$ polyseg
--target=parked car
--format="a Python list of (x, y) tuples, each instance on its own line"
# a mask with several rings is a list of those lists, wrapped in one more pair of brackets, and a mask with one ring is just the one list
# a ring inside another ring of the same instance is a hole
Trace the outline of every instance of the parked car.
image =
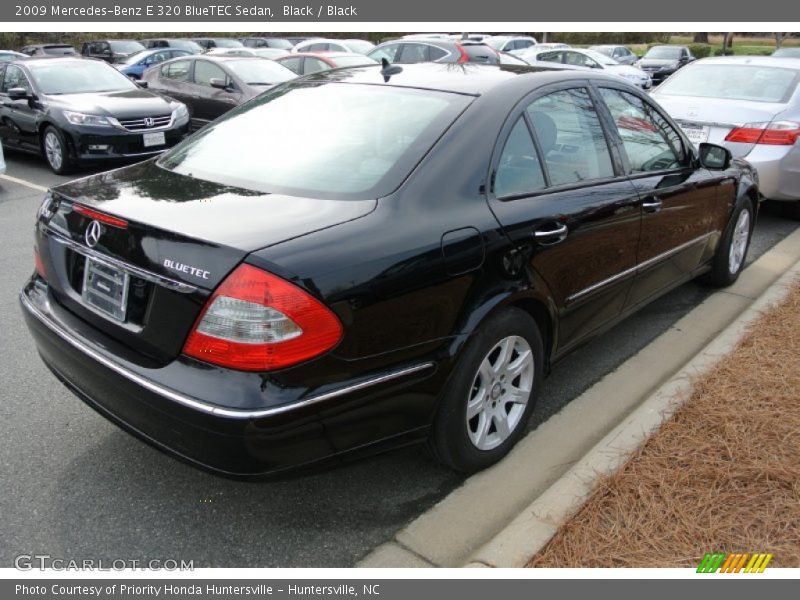
[(290, 53), (286, 50), (275, 48), (253, 48), (244, 47), (240, 48), (219, 48), (208, 51), (207, 55), (220, 56), (244, 56), (264, 58), (274, 60), (281, 57), (288, 56)]
[(516, 50), (522, 50), (537, 45), (537, 41), (533, 36), (513, 35), (497, 35), (488, 38), (482, 41), (499, 52), (512, 52)]
[(380, 62), (383, 58), (393, 63), (411, 63), (426, 62), (449, 63), (470, 63), (499, 64), (498, 52), (486, 44), (482, 43), (466, 41), (455, 41), (447, 39), (419, 39), (404, 39), (385, 42), (375, 47), (367, 56)]
[(239, 40), (231, 38), (193, 38), (192, 40), (205, 50), (210, 50), (216, 48), (240, 48), (244, 46)]
[(635, 66), (648, 73), (651, 77), (654, 84), (659, 84), (682, 67), (696, 60), (689, 48), (684, 46), (660, 45), (651, 47), (640, 60), (635, 63)]
[(326, 52), (322, 53), (305, 53), (289, 54), (274, 60), (280, 64), (290, 70), (297, 75), (306, 75), (343, 67), (351, 67), (377, 64), (375, 60), (364, 55), (353, 53)]
[(644, 89), (649, 89), (652, 85), (652, 80), (650, 76), (639, 68), (621, 64), (601, 53), (590, 50), (576, 49), (555, 50), (542, 52), (536, 47), (517, 54), (532, 64), (536, 62), (552, 62), (577, 67), (606, 70), (609, 74), (621, 77), (633, 84)]
[(736, 157), (745, 159), (758, 170), (760, 192), (768, 199), (794, 201), (794, 207), (800, 216), (800, 137), (800, 59), (790, 58), (732, 56), (702, 59), (682, 69), (654, 91), (653, 95), (677, 122), (695, 144), (710, 142), (724, 146)]
[(73, 46), (66, 44), (34, 44), (25, 46), (20, 51), (28, 56), (42, 57), (55, 56), (67, 56), (78, 55)]
[(192, 55), (189, 51), (185, 50), (169, 48), (153, 48), (155, 49), (143, 50), (114, 65), (120, 72), (135, 80), (139, 80), (146, 69), (165, 61), (173, 58)]
[(158, 159), (53, 187), (38, 211), (35, 235), (37, 269), (21, 293), (22, 309), (43, 361), (79, 398), (134, 435), (190, 463), (229, 476), (261, 475), (427, 439), (440, 461), (464, 472), (486, 467), (503, 457), (524, 433), (548, 368), (575, 348), (679, 284), (699, 275), (720, 286), (735, 281), (744, 265), (759, 198), (752, 168), (717, 145), (695, 149), (664, 111), (643, 92), (603, 72), (420, 64), (334, 71), (288, 83), (236, 110)]
[(26, 59), (28, 55), (14, 51), (10, 50), (0, 50), (0, 63), (15, 60)]
[(278, 84), (296, 77), (295, 73), (274, 61), (259, 58), (204, 55), (173, 59), (145, 72), (142, 79), (148, 83), (148, 88), (186, 104), (190, 113), (192, 129), (199, 129), (231, 109), (242, 104)]
[(603, 54), (613, 59), (621, 64), (632, 65), (638, 61), (639, 57), (626, 46), (618, 45), (597, 45), (589, 47), (589, 49)]
[(295, 45), (292, 50), (293, 53), (308, 52), (332, 52), (355, 53), (365, 55), (371, 51), (376, 45), (366, 40), (354, 39), (330, 39), (318, 38), (304, 41)]
[(241, 39), (243, 46), (250, 48), (272, 48), (290, 51), (295, 44), (285, 38), (265, 37), (250, 37)]
[(96, 58), (112, 63), (124, 62), (129, 57), (146, 49), (144, 45), (137, 41), (131, 40), (99, 40), (86, 42), (82, 46), (81, 55), (87, 58)]
[(147, 49), (158, 48), (169, 48), (185, 50), (193, 54), (200, 54), (204, 52), (204, 49), (198, 44), (191, 40), (176, 38), (149, 38), (141, 40), (141, 42)]
[(27, 152), (43, 155), (51, 169), (58, 174), (65, 174), (84, 164), (116, 160), (140, 160), (160, 153), (182, 139), (187, 130), (189, 115), (184, 105), (164, 98), (155, 93), (142, 89), (106, 62), (90, 59), (64, 57), (9, 62), (0, 67), (0, 137), (6, 146)]
[(800, 58), (800, 47), (783, 47), (774, 51), (771, 56), (775, 57), (788, 58)]

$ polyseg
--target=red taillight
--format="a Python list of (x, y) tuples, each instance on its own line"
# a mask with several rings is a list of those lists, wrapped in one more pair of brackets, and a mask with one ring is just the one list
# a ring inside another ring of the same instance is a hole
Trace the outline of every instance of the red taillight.
[(800, 123), (789, 121), (778, 121), (769, 123), (749, 123), (731, 130), (724, 141), (753, 144), (774, 145), (794, 145), (800, 137)]
[(456, 43), (455, 45), (460, 54), (459, 58), (457, 62), (461, 64), (469, 62), (469, 56), (466, 51), (462, 44)]
[(43, 262), (41, 258), (40, 253), (37, 247), (34, 247), (34, 255), (35, 269), (38, 275), (43, 279), (45, 279), (45, 270)]
[(128, 227), (128, 223), (126, 220), (106, 214), (101, 212), (79, 204), (76, 204), (72, 206), (74, 211), (85, 216), (111, 226), (124, 229)]
[(311, 359), (333, 348), (341, 340), (342, 330), (340, 322), (326, 306), (298, 287), (276, 276), (250, 265), (242, 264), (229, 275), (211, 296), (197, 321), (184, 346), (184, 354), (211, 363), (238, 370), (265, 371), (280, 369)]

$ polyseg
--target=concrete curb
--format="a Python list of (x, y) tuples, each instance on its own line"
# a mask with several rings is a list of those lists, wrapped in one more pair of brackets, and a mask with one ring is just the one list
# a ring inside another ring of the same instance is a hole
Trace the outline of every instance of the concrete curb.
[(635, 453), (640, 446), (690, 398), (694, 381), (709, 370), (737, 347), (751, 324), (786, 297), (793, 283), (800, 280), (800, 260), (767, 290), (720, 334), (627, 418), (609, 433), (582, 459), (531, 504), (502, 531), (473, 555), (466, 567), (523, 567), (529, 559), (544, 547), (563, 524), (582, 507), (598, 483), (599, 477), (613, 474)]
[[(437, 504), (396, 533), (392, 540), (376, 548), (356, 565), (362, 567), (414, 567), (427, 566), (458, 567), (479, 560), (485, 565), (512, 564), (508, 562), (495, 562), (488, 550), (499, 551), (493, 543), (511, 522), (527, 514), (529, 520), (536, 519), (538, 532), (527, 535), (550, 539), (560, 521), (556, 508), (564, 498), (548, 492), (570, 469), (582, 462), (591, 450), (622, 424), (628, 423), (632, 414), (643, 402), (668, 382), (693, 358), (735, 321), (776, 281), (800, 260), (800, 233), (798, 229), (750, 264), (734, 285), (711, 295), (649, 344), (576, 398), (522, 439), (503, 461), (471, 477)], [(563, 493), (580, 499), (593, 479), (589, 477), (583, 484), (574, 480), (572, 490), (561, 489)], [(549, 512), (528, 513), (531, 503), (547, 494), (550, 499)], [(658, 415), (653, 415), (650, 427), (660, 424)], [(676, 387), (675, 393), (687, 389)]]

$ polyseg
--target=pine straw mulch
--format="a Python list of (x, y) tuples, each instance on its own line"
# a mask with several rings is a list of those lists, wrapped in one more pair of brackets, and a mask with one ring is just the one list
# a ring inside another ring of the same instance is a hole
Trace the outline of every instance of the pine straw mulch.
[(697, 567), (706, 552), (761, 552), (774, 554), (770, 567), (800, 567), (800, 285), (795, 286), (785, 301), (757, 320), (736, 350), (695, 383), (692, 397), (615, 475), (604, 478), (587, 503), (529, 563), (529, 567)]

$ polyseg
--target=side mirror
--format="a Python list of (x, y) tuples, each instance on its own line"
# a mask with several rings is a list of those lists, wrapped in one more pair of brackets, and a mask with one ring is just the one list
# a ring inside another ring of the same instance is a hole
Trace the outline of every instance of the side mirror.
[(214, 88), (219, 89), (226, 91), (232, 91), (232, 88), (228, 85), (224, 79), (218, 78), (211, 78), (209, 81), (210, 86)]
[(140, 88), (141, 88), (145, 89), (149, 87), (149, 85), (148, 81), (145, 81), (140, 79), (138, 80), (134, 80), (134, 83)]
[(23, 100), (27, 99), (31, 96), (25, 88), (21, 87), (15, 87), (9, 89), (7, 93), (10, 100)]
[(703, 167), (712, 170), (726, 170), (730, 165), (732, 157), (730, 151), (726, 148), (715, 144), (705, 143), (699, 144), (699, 152), (700, 162)]

